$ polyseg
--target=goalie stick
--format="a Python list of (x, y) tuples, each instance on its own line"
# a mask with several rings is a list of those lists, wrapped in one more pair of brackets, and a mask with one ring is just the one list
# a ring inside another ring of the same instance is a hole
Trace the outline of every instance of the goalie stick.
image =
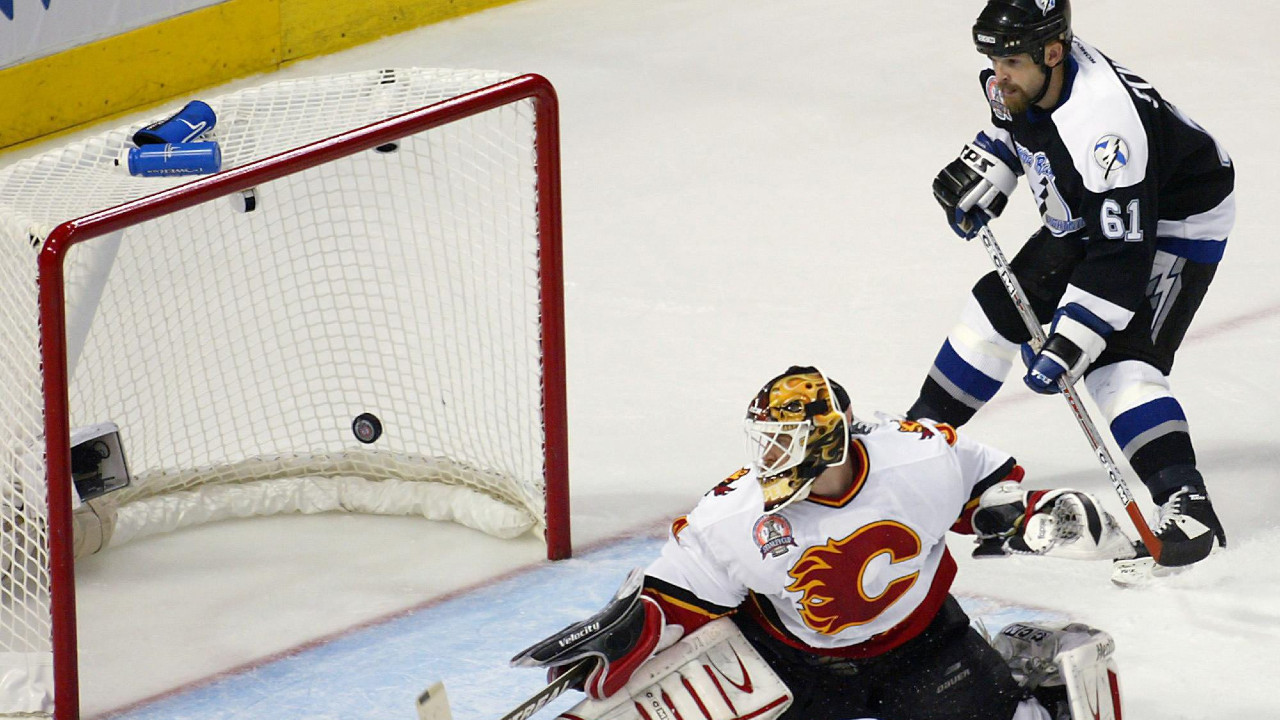
[[(1160, 558), (1162, 545), (1145, 520), (1124, 479), (1068, 376), (1064, 373), (1058, 380), (1059, 387), (1086, 437), (1107, 474), (1122, 504), (1137, 530), (1142, 542), (1150, 556), (1158, 563)], [(1031, 347), (1038, 351), (1046, 339), (1046, 335), (1030, 304), (1026, 295), (989, 228), (984, 224), (979, 233), (984, 247), (987, 251), (1005, 288), (1031, 335)]]
[[(565, 672), (504, 716), (499, 720), (526, 720), (580, 681), (584, 681), (597, 661), (593, 658), (587, 658), (569, 667)], [(452, 720), (452, 715), (442, 681), (436, 682), (426, 689), (417, 699), (417, 708), (419, 720)]]

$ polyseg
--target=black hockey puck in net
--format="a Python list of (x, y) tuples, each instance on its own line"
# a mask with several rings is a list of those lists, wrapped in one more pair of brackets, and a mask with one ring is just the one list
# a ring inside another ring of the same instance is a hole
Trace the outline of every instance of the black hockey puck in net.
[(353, 420), (352, 426), (352, 430), (357, 440), (365, 444), (370, 444), (378, 440), (382, 433), (383, 428), (379, 419), (373, 413), (362, 413)]

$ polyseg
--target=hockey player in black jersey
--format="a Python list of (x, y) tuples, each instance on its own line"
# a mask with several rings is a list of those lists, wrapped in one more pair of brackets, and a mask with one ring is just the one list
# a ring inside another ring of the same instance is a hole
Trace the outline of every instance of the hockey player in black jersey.
[(1161, 565), (1188, 565), (1204, 558), (1226, 539), (1199, 472), (1186, 417), (1167, 380), (1177, 350), (1211, 282), (1234, 221), (1233, 161), (1211, 136), (1144, 80), (1072, 34), (1069, 0), (989, 0), (972, 28), (975, 45), (992, 63), (979, 77), (991, 110), (991, 124), (936, 176), (932, 189), (954, 231), (967, 239), (1000, 213), (1019, 176), (1025, 176), (1044, 223), (1010, 263), (1040, 321), (1050, 325), (1048, 341), (1035, 353), (1026, 344), (1030, 335), (994, 271), (978, 281), (959, 322), (938, 353), (909, 416), (962, 425), (996, 393), (1020, 352), (1027, 367), (1024, 383), (1039, 393), (1057, 393), (1059, 378), (1084, 379), (1115, 439), (1160, 509), (1154, 529), (1163, 544)]

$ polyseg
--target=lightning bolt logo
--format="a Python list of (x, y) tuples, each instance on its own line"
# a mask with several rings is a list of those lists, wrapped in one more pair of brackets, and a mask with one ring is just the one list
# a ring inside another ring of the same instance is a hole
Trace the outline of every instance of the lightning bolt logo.
[[(8, 20), (13, 20), (15, 16), (14, 0), (0, 0), (0, 14), (3, 14)], [(41, 0), (44, 9), (48, 10), (52, 0)]]
[(1108, 179), (1112, 171), (1118, 172), (1128, 164), (1130, 157), (1128, 145), (1122, 138), (1113, 134), (1108, 134), (1098, 139), (1093, 148), (1093, 155), (1095, 160), (1104, 172), (1103, 178)]
[(1157, 338), (1170, 311), (1182, 287), (1182, 274), (1186, 259), (1158, 252), (1152, 276), (1149, 281), (1147, 295), (1153, 311), (1153, 319), (1151, 327), (1151, 337), (1153, 341)]

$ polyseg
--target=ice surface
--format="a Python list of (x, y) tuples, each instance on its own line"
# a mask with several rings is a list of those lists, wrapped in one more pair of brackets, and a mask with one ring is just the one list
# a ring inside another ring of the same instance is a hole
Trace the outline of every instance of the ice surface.
[[(705, 490), (741, 463), (740, 415), (757, 385), (789, 363), (817, 363), (849, 389), (860, 412), (905, 410), (974, 280), (989, 267), (985, 252), (952, 236), (929, 192), (930, 179), (986, 121), (968, 29), (981, 2), (871, 3), (847, 0), (527, 0), (286, 68), (280, 77), (403, 65), (487, 68), (544, 74), (558, 87), (562, 115), (571, 468), (576, 546), (587, 550), (629, 530), (650, 531), (689, 508)], [(1238, 223), (1217, 278), (1179, 357), (1171, 380), (1190, 418), (1200, 463), (1231, 540), (1230, 551), (1153, 589), (1123, 590), (1110, 585), (1108, 565), (1032, 559), (972, 562), (964, 537), (953, 541), (961, 567), (955, 590), (1049, 609), (1108, 630), (1115, 638), (1129, 718), (1280, 718), (1280, 701), (1268, 684), (1280, 655), (1280, 445), (1270, 424), (1280, 397), (1280, 285), (1272, 279), (1280, 254), (1268, 217), (1280, 155), (1272, 126), (1280, 111), (1280, 69), (1269, 53), (1280, 9), (1261, 0), (1212, 5), (1190, 0), (1078, 0), (1073, 6), (1077, 33), (1147, 79), (1218, 138), (1237, 160)], [(305, 696), (337, 718), (412, 717), (412, 696), (445, 667), (454, 678), (574, 619), (553, 608), (504, 612), (532, 593), (523, 573), (489, 581), (540, 561), (543, 547), (531, 538), (503, 543), (457, 527), (406, 519), (300, 517), (227, 523), (141, 542), (81, 563), (78, 574), (85, 711), (92, 716), (166, 692), (165, 718), (289, 717), (268, 699)], [(1015, 378), (965, 432), (1018, 454), (1033, 485), (1090, 489), (1120, 516), (1114, 494), (1062, 400), (1031, 395)], [(385, 686), (369, 684), (383, 674), (351, 665), (347, 683), (285, 676), (283, 668), (334, 662), (329, 646), (370, 637), (358, 632), (323, 646), (318, 640), (425, 603), (424, 618), (444, 607), (498, 603), (486, 621), (449, 621), (445, 635), (497, 645), (476, 654), (399, 645), (389, 623), (356, 654), (387, 665)], [(593, 559), (568, 563), (550, 575), (585, 606), (604, 601), (626, 570)], [(1035, 226), (1034, 205), (1023, 188), (994, 230), (1010, 255)], [(215, 703), (171, 690), (237, 669), (218, 680), (251, 688)], [(529, 691), (530, 671), (499, 670), (493, 681), (515, 702)], [(495, 718), (504, 702), (481, 701), (450, 679), (453, 701)], [(1134, 493), (1148, 511), (1151, 500), (1133, 478)]]

